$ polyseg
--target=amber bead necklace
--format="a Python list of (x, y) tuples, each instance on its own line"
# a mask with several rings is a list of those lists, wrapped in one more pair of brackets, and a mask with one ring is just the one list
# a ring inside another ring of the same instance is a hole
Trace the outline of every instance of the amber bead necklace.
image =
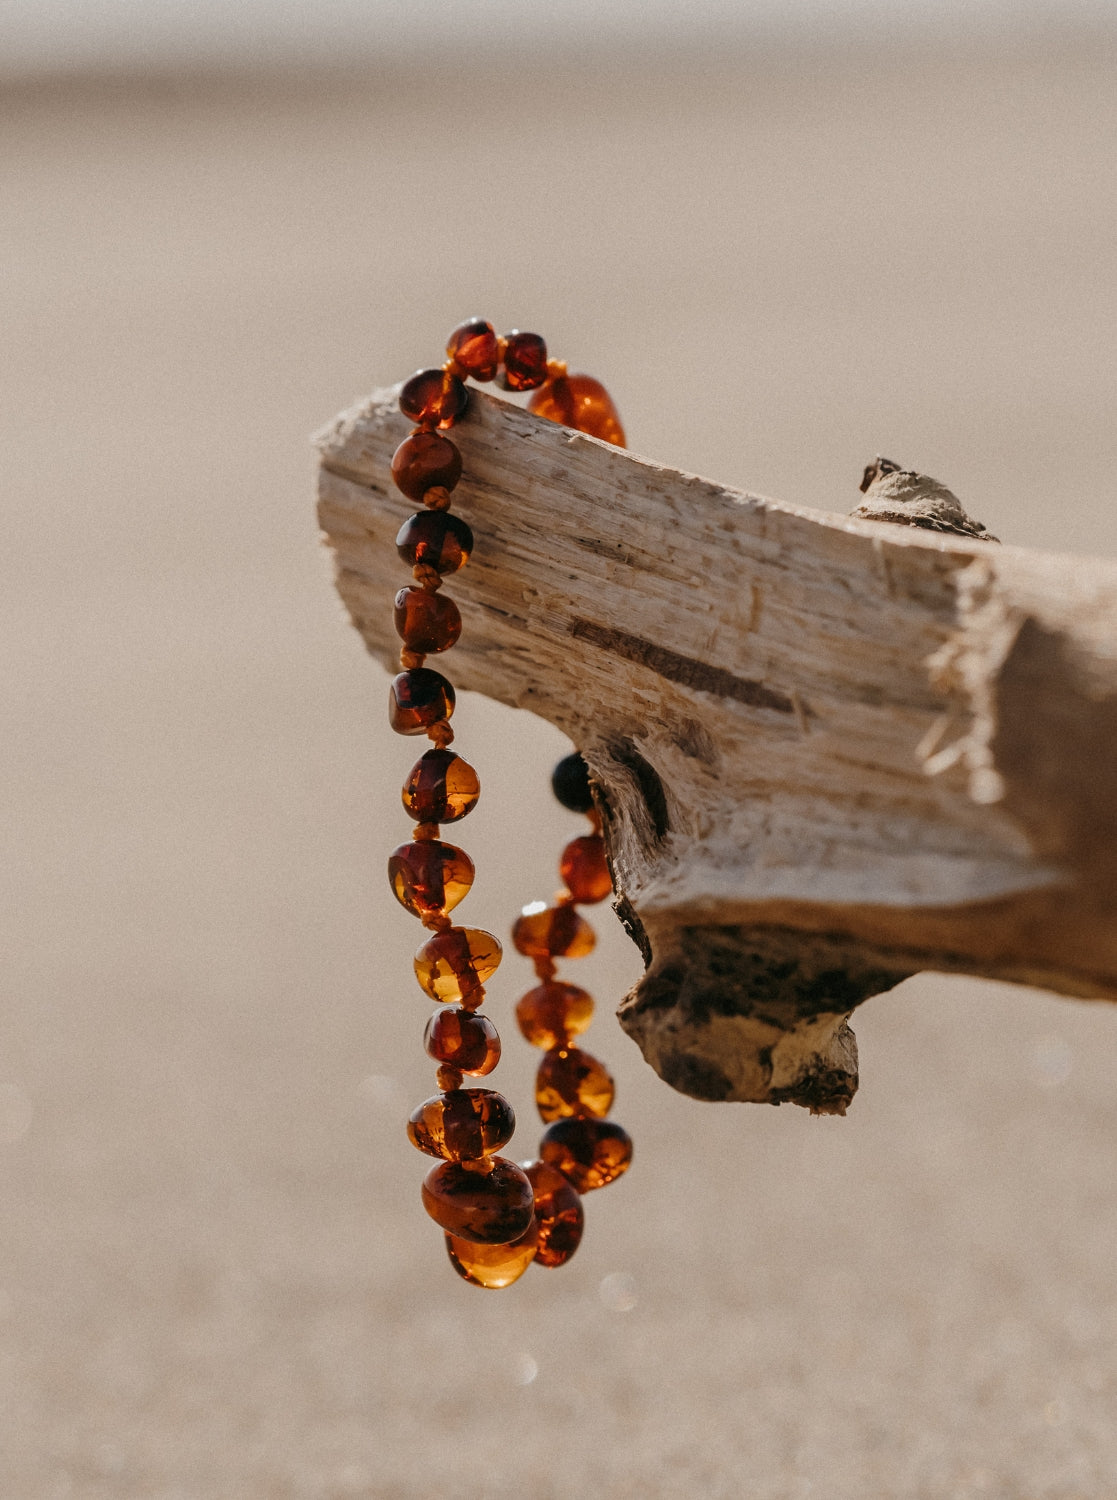
[(454, 601), (440, 592), (444, 577), (466, 565), (475, 544), (471, 528), (449, 509), (463, 467), (460, 451), (446, 435), (468, 408), (467, 378), (532, 393), (528, 410), (622, 447), (625, 435), (610, 397), (598, 381), (549, 359), (541, 336), (516, 330), (499, 339), (490, 323), (473, 318), (453, 330), (443, 366), (419, 371), (400, 389), (399, 408), (416, 426), (391, 458), (392, 480), (406, 497), (425, 506), (404, 523), (395, 542), (414, 579), (394, 599), (402, 669), (390, 685), (389, 720), (399, 734), (428, 736), (432, 743), (407, 776), (402, 805), (415, 821), (412, 838), (389, 857), (389, 878), (394, 895), (432, 934), (416, 953), (414, 967), (421, 988), (439, 1005), (426, 1026), (424, 1047), (437, 1066), (438, 1093), (412, 1111), (407, 1132), (416, 1148), (439, 1159), (423, 1181), (422, 1198), (427, 1212), (444, 1231), (451, 1263), (467, 1282), (489, 1288), (509, 1286), (533, 1263), (562, 1266), (576, 1251), (584, 1228), (581, 1195), (616, 1180), (631, 1162), (632, 1144), (623, 1128), (605, 1118), (614, 1098), (614, 1083), (603, 1065), (571, 1042), (589, 1026), (594, 1002), (584, 990), (556, 979), (556, 958), (584, 956), (594, 947), (594, 932), (576, 907), (603, 900), (612, 889), (599, 822), (581, 755), (567, 756), (556, 768), (551, 783), (560, 803), (590, 818), (591, 831), (566, 845), (559, 864), (564, 887), (553, 902), (526, 906), (511, 931), (514, 945), (534, 962), (539, 983), (519, 1000), (516, 1017), (526, 1039), (546, 1051), (537, 1076), (536, 1103), (546, 1125), (537, 1159), (520, 1166), (497, 1153), (511, 1140), (516, 1118), (509, 1102), (493, 1089), (463, 1086), (465, 1078), (485, 1077), (498, 1065), (501, 1047), (496, 1027), (481, 1011), (486, 983), (501, 962), (502, 946), (493, 933), (454, 925), (449, 914), (469, 891), (476, 871), (465, 851), (440, 839), (441, 825), (461, 820), (475, 807), (481, 790), (477, 772), (450, 748), (455, 695), (448, 678), (424, 665), (427, 656), (449, 650), (458, 640), (463, 622)]

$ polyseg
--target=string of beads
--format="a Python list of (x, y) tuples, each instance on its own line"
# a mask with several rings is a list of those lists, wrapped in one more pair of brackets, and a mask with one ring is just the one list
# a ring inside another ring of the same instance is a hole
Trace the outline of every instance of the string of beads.
[(632, 1144), (620, 1127), (605, 1119), (614, 1090), (605, 1068), (569, 1043), (588, 1025), (593, 1003), (583, 990), (554, 982), (555, 958), (590, 952), (594, 934), (575, 906), (608, 895), (609, 876), (588, 785), (578, 796), (593, 824), (592, 834), (569, 845), (561, 863), (564, 889), (553, 907), (527, 910), (517, 923), (512, 940), (535, 960), (541, 984), (521, 1001), (517, 1016), (528, 1039), (546, 1047), (535, 1096), (547, 1125), (539, 1159), (522, 1168), (499, 1153), (512, 1137), (516, 1118), (509, 1102), (496, 1090), (462, 1085), (492, 1072), (501, 1057), (495, 1025), (481, 1011), (486, 983), (501, 962), (502, 945), (490, 932), (455, 925), (449, 915), (474, 884), (474, 865), (463, 849), (440, 839), (442, 825), (460, 821), (477, 805), (481, 786), (475, 769), (450, 748), (455, 695), (448, 678), (423, 663), (457, 643), (463, 625), (456, 604), (441, 591), (443, 579), (467, 564), (475, 543), (470, 527), (450, 510), (452, 493), (462, 475), (462, 454), (446, 434), (468, 410), (468, 378), (532, 393), (529, 410), (623, 447), (624, 433), (611, 399), (599, 382), (550, 359), (541, 336), (516, 330), (499, 339), (490, 323), (473, 318), (453, 330), (442, 367), (418, 371), (400, 389), (400, 410), (416, 425), (392, 456), (391, 477), (404, 496), (425, 506), (402, 525), (395, 544), (414, 581), (395, 595), (395, 626), (401, 641), (400, 666), (389, 691), (389, 722), (402, 735), (425, 735), (432, 743), (406, 777), (402, 805), (415, 822), (411, 839), (389, 856), (389, 880), (396, 899), (432, 933), (414, 956), (419, 986), (440, 1005), (427, 1024), (423, 1045), (437, 1065), (438, 1092), (411, 1112), (407, 1133), (417, 1149), (439, 1159), (422, 1183), (423, 1206), (444, 1231), (451, 1261), (468, 1282), (492, 1288), (509, 1285), (533, 1262), (560, 1266), (574, 1253), (582, 1232), (581, 1193), (613, 1181), (629, 1164)]

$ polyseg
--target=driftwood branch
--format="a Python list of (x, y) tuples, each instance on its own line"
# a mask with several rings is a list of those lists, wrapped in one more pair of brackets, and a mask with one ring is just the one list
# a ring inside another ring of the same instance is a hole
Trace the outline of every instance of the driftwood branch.
[[(451, 663), (454, 683), (543, 715), (584, 750), (602, 803), (621, 917), (644, 954), (648, 971), (622, 1005), (619, 1019), (668, 1083), (699, 1098), (789, 1101), (841, 1113), (856, 1087), (856, 1044), (846, 1021), (855, 1005), (920, 969), (946, 970), (1033, 984), (1078, 997), (1117, 998), (1117, 566), (997, 546), (943, 488), (881, 462), (866, 473), (867, 495), (854, 518), (785, 506), (650, 463), (476, 392), (456, 434), (466, 466), (454, 503), (478, 536), (474, 559), (451, 583), (467, 624)], [(388, 458), (407, 428), (388, 391), (342, 417), (321, 437), (320, 522), (336, 555), (338, 588), (371, 653), (391, 668), (398, 653), (389, 604), (402, 579), (393, 536), (412, 507), (389, 483)]]

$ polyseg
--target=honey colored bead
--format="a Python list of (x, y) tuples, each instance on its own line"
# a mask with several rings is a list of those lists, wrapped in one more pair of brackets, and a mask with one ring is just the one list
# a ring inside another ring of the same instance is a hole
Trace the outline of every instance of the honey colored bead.
[(452, 647), (460, 637), (462, 623), (459, 611), (453, 600), (444, 594), (418, 588), (406, 587), (398, 591), (394, 603), (394, 622), (397, 633), (407, 648), (415, 653), (430, 654), (444, 651)]
[(592, 997), (583, 988), (560, 982), (548, 982), (530, 989), (517, 1003), (515, 1015), (522, 1034), (531, 1045), (548, 1050), (565, 1046), (573, 1036), (583, 1033), (590, 1025), (594, 1009)]
[(538, 1069), (536, 1083), (536, 1102), (540, 1116), (546, 1123), (564, 1117), (604, 1117), (614, 1102), (615, 1083), (604, 1065), (587, 1053), (577, 1048), (557, 1048), (547, 1052)]
[(431, 368), (418, 372), (405, 382), (400, 392), (399, 405), (401, 412), (413, 422), (427, 426), (451, 427), (464, 412), (468, 402), (468, 390), (458, 377), (440, 368)]
[(627, 1170), (631, 1162), (633, 1149), (631, 1139), (621, 1126), (610, 1120), (569, 1117), (558, 1119), (548, 1126), (541, 1139), (540, 1154), (544, 1161), (562, 1173), (581, 1194), (600, 1188), (612, 1182)]
[(584, 1210), (579, 1193), (562, 1173), (542, 1161), (525, 1164), (525, 1171), (533, 1187), (537, 1238), (535, 1261), (545, 1267), (554, 1268), (566, 1263), (573, 1256), (581, 1241), (584, 1225)]
[(535, 1258), (538, 1240), (537, 1226), (534, 1221), (524, 1235), (507, 1245), (485, 1245), (473, 1244), (448, 1233), (445, 1238), (450, 1261), (460, 1276), (469, 1283), (489, 1289), (502, 1289), (520, 1278)]
[(427, 1100), (412, 1112), (407, 1129), (412, 1144), (425, 1153), (454, 1161), (473, 1160), (496, 1152), (512, 1138), (515, 1126), (515, 1115), (508, 1101), (494, 1089), (458, 1089), (451, 1092), (440, 1093)]
[(457, 484), (462, 474), (462, 460), (459, 450), (450, 439), (436, 432), (422, 431), (413, 434), (403, 441), (396, 450), (391, 461), (391, 472), (394, 483), (405, 496), (416, 501), (423, 500), (428, 490), (438, 487), (450, 492)]
[(424, 1035), (424, 1044), (427, 1054), (436, 1061), (471, 1076), (486, 1076), (497, 1066), (501, 1052), (501, 1042), (496, 1028), (487, 1016), (461, 1007), (436, 1010), (428, 1020)]
[(455, 907), (468, 892), (474, 880), (475, 868), (469, 857), (458, 847), (432, 838), (400, 845), (389, 858), (388, 871), (391, 887), (398, 901), (412, 914), (421, 917), (447, 912)]
[(594, 806), (589, 779), (588, 767), (580, 752), (576, 751), (559, 760), (552, 771), (552, 790), (559, 803), (573, 812), (590, 814)]
[(429, 1215), (447, 1232), (470, 1243), (506, 1245), (528, 1232), (533, 1219), (534, 1199), (531, 1184), (523, 1170), (506, 1158), (492, 1158), (492, 1171), (485, 1175), (470, 1171), (458, 1162), (445, 1161), (433, 1167), (422, 1185), (423, 1204)]
[(572, 840), (563, 851), (560, 862), (560, 876), (574, 900), (581, 904), (592, 904), (600, 901), (612, 893), (612, 882), (606, 859), (604, 841), (600, 835), (587, 835)]
[(537, 334), (514, 330), (506, 336), (503, 368), (498, 383), (505, 389), (515, 391), (533, 390), (543, 385), (547, 376), (547, 353), (545, 341)]
[(450, 336), (446, 348), (447, 357), (452, 360), (471, 377), (482, 382), (490, 381), (495, 377), (498, 366), (498, 340), (492, 325), (483, 319), (470, 319), (457, 327)]
[(591, 376), (580, 374), (549, 379), (532, 397), (527, 405), (529, 410), (552, 421), (578, 430), (621, 447), (625, 446), (625, 434), (613, 401), (603, 385)]
[(478, 929), (452, 927), (431, 937), (416, 952), (414, 966), (419, 985), (433, 999), (440, 1002), (457, 1002), (476, 994), (496, 970), (502, 960), (502, 946), (494, 934)]
[(461, 568), (468, 560), (474, 545), (473, 534), (468, 525), (457, 516), (448, 511), (428, 510), (413, 514), (402, 526), (396, 538), (397, 551), (404, 562), (413, 567), (418, 566), (431, 567), (440, 577), (450, 574)]
[(454, 711), (455, 701), (454, 689), (447, 679), (437, 672), (426, 668), (413, 668), (398, 674), (390, 684), (389, 701), (389, 723), (396, 732), (405, 735), (424, 734), (429, 727), (450, 717)]
[(528, 909), (516, 920), (512, 932), (513, 941), (518, 951), (530, 957), (581, 957), (591, 952), (595, 944), (595, 935), (592, 928), (572, 905), (561, 905), (536, 911)]
[(435, 748), (426, 752), (411, 770), (402, 790), (402, 804), (416, 822), (439, 824), (454, 822), (464, 817), (475, 807), (480, 795), (479, 779), (475, 770), (462, 758), (448, 749)]

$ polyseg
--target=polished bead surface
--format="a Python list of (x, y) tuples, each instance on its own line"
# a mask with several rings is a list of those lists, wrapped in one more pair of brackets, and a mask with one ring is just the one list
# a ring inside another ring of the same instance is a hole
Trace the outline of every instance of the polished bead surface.
[(547, 351), (544, 339), (538, 334), (514, 330), (507, 335), (503, 366), (498, 382), (503, 388), (514, 391), (532, 390), (542, 386), (546, 379), (547, 369)]
[(468, 390), (459, 378), (440, 368), (431, 368), (416, 372), (401, 388), (399, 404), (401, 413), (417, 424), (451, 427), (465, 411), (468, 401)]
[(578, 374), (553, 378), (537, 390), (528, 403), (529, 410), (552, 421), (578, 430), (618, 446), (625, 446), (625, 434), (613, 401), (603, 385), (590, 375)]
[(402, 442), (396, 450), (391, 461), (391, 472), (394, 483), (405, 496), (416, 501), (422, 500), (428, 489), (438, 486), (452, 491), (462, 475), (462, 460), (459, 450), (450, 439), (436, 432), (422, 431), (411, 435)]
[(488, 1017), (478, 1012), (455, 1006), (434, 1011), (428, 1020), (424, 1035), (424, 1046), (427, 1054), (439, 1063), (471, 1076), (486, 1076), (497, 1066), (501, 1052), (500, 1039), (496, 1028)]
[(528, 909), (516, 920), (512, 932), (513, 941), (518, 951), (530, 957), (581, 957), (591, 952), (595, 944), (595, 935), (592, 928), (572, 905), (560, 905), (536, 911)]
[(542, 1161), (525, 1164), (525, 1171), (533, 1187), (537, 1238), (535, 1259), (538, 1264), (550, 1268), (561, 1266), (573, 1256), (581, 1240), (584, 1226), (584, 1210), (580, 1196), (569, 1180), (553, 1167)]
[(580, 752), (575, 751), (559, 760), (552, 771), (552, 790), (559, 803), (573, 812), (589, 813), (594, 807), (589, 778), (588, 767)]
[(394, 623), (398, 635), (409, 650), (424, 654), (434, 654), (451, 648), (459, 639), (462, 627), (460, 612), (452, 599), (443, 593), (410, 587), (406, 587), (398, 591), (394, 603)]
[(584, 1032), (590, 1025), (594, 1010), (593, 998), (583, 989), (560, 981), (551, 981), (539, 985), (528, 991), (517, 1003), (515, 1013), (521, 1033), (530, 1044), (546, 1050), (564, 1046), (575, 1036)]
[(405, 735), (422, 734), (431, 726), (451, 717), (455, 704), (455, 695), (451, 683), (438, 672), (425, 668), (412, 668), (397, 675), (390, 684), (389, 697), (389, 723), (396, 732)]
[(476, 869), (467, 854), (456, 846), (433, 839), (424, 839), (399, 846), (390, 856), (388, 866), (389, 881), (397, 900), (414, 915), (422, 917), (448, 912), (462, 900), (472, 886)]
[(600, 901), (612, 893), (612, 882), (606, 858), (604, 840), (600, 835), (593, 834), (574, 839), (564, 848), (560, 861), (560, 876), (574, 900), (580, 904), (592, 904)]
[(445, 1161), (433, 1167), (422, 1184), (422, 1200), (427, 1213), (447, 1232), (472, 1243), (506, 1245), (525, 1234), (533, 1221), (534, 1199), (531, 1184), (523, 1170), (506, 1158), (492, 1158), (492, 1171), (485, 1175), (470, 1171), (457, 1162)]
[(420, 986), (433, 999), (440, 1002), (457, 1002), (476, 994), (485, 981), (495, 972), (502, 959), (502, 947), (495, 935), (479, 929), (453, 927), (431, 937), (415, 952), (414, 967)]
[(614, 1101), (615, 1087), (612, 1077), (601, 1062), (580, 1049), (560, 1047), (549, 1051), (540, 1064), (536, 1080), (536, 1102), (540, 1116), (546, 1123), (564, 1117), (604, 1117)]
[(613, 1121), (594, 1118), (567, 1117), (556, 1120), (548, 1126), (541, 1139), (540, 1154), (544, 1161), (561, 1172), (581, 1194), (600, 1188), (612, 1182), (628, 1169), (632, 1158), (632, 1141), (624, 1129)]
[(425, 1153), (454, 1161), (473, 1160), (496, 1152), (512, 1138), (515, 1126), (515, 1116), (511, 1106), (504, 1096), (494, 1090), (475, 1088), (459, 1089), (433, 1096), (417, 1107), (410, 1116), (407, 1131), (412, 1144)]
[(450, 1234), (445, 1235), (448, 1256), (457, 1273), (468, 1283), (490, 1289), (500, 1289), (510, 1285), (523, 1275), (536, 1256), (538, 1237), (537, 1227), (533, 1220), (526, 1233), (508, 1245), (485, 1245), (475, 1244)]
[(413, 514), (402, 526), (396, 537), (396, 546), (401, 559), (410, 566), (421, 564), (431, 567), (441, 575), (451, 574), (461, 568), (468, 560), (474, 545), (473, 533), (467, 524), (450, 511), (428, 510)]
[(480, 795), (479, 777), (473, 767), (450, 749), (434, 748), (425, 753), (412, 769), (402, 789), (402, 804), (415, 821), (422, 823), (452, 823), (464, 817), (475, 807)]
[(483, 319), (470, 319), (458, 326), (450, 336), (446, 348), (447, 357), (452, 360), (472, 378), (482, 382), (490, 381), (495, 377), (498, 366), (498, 342), (494, 327)]

